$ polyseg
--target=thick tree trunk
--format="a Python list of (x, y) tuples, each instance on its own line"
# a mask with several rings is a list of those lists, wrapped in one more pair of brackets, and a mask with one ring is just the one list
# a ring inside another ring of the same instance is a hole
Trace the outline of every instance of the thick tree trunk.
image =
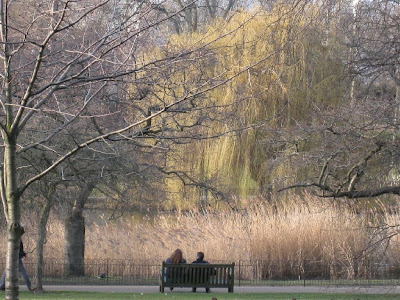
[(74, 213), (67, 218), (65, 222), (65, 235), (64, 270), (64, 276), (82, 276), (85, 274), (84, 269), (85, 243), (85, 221), (83, 217), (81, 212), (79, 213)]
[(68, 277), (71, 276), (84, 276), (84, 262), (85, 240), (85, 224), (83, 214), (83, 210), (88, 197), (94, 188), (94, 184), (89, 184), (81, 188), (80, 196), (76, 199), (71, 215), (67, 216), (65, 224), (65, 238), (64, 261), (64, 276)]
[(84, 218), (82, 215), (82, 211), (78, 213), (73, 213), (66, 219), (65, 226), (65, 235), (64, 272), (64, 276), (84, 276), (84, 257), (85, 235), (85, 231)]

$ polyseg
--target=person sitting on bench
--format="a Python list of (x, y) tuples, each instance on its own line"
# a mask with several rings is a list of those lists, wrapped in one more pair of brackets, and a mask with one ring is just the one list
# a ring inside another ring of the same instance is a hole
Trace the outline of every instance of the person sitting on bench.
[[(187, 262), (186, 261), (183, 257), (183, 253), (181, 249), (176, 249), (171, 255), (169, 258), (167, 258), (165, 262), (171, 264), (181, 264), (181, 263), (185, 264)], [(180, 274), (176, 273), (176, 270), (170, 270), (168, 267), (166, 270), (165, 277), (165, 281), (170, 280), (179, 280), (179, 278), (184, 274)], [(170, 287), (171, 292), (172, 291), (174, 287)]]
[[(197, 252), (197, 259), (191, 263), (196, 264), (209, 264), (207, 260), (206, 262), (204, 259), (204, 253), (202, 252)], [(205, 274), (204, 280), (207, 281), (208, 281), (209, 275), (211, 275), (207, 273), (210, 271), (206, 269)], [(206, 293), (210, 293), (210, 288), (206, 288)], [(192, 290), (192, 292), (196, 292), (196, 287), (193, 287)]]

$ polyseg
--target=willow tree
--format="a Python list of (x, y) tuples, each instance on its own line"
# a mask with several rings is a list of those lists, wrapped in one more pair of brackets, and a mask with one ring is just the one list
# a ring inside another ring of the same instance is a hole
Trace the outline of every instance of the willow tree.
[[(316, 117), (313, 113), (314, 106), (333, 107), (338, 106), (345, 85), (341, 84), (344, 67), (340, 55), (343, 50), (335, 35), (324, 30), (321, 7), (303, 1), (283, 2), (277, 1), (272, 9), (264, 10), (260, 8), (235, 14), (228, 21), (223, 19), (217, 20), (205, 30), (194, 33), (177, 35), (170, 41), (175, 47), (186, 48), (204, 42), (212, 44), (206, 48), (212, 52), (212, 58), (206, 66), (200, 70), (208, 76), (215, 74), (223, 74), (220, 80), (235, 74), (240, 70), (248, 69), (219, 89), (209, 92), (206, 96), (210, 106), (218, 108), (208, 115), (208, 126), (202, 133), (216, 138), (192, 143), (179, 150), (181, 157), (179, 164), (186, 166), (193, 178), (197, 178), (203, 185), (197, 185), (198, 192), (192, 201), (208, 202), (207, 198), (216, 190), (245, 197), (249, 195), (267, 191), (276, 177), (296, 173), (299, 178), (308, 172), (307, 167), (299, 168), (287, 164), (284, 159), (277, 159), (280, 154), (287, 158), (298, 159), (292, 154), (299, 150), (309, 148), (317, 142), (294, 130), (296, 125), (316, 122)], [(172, 180), (169, 185), (175, 192), (184, 191), (189, 182)], [(247, 129), (239, 134), (234, 130), (239, 127)], [(220, 133), (230, 131), (230, 134), (220, 137)], [(175, 156), (170, 161), (171, 165), (176, 165)], [(186, 80), (192, 77), (185, 75)], [(174, 193), (174, 199), (179, 199)], [(186, 195), (183, 199), (191, 198)]]
[[(226, 83), (236, 75), (220, 80), (221, 76), (213, 74), (214, 78), (202, 77), (189, 87), (172, 89), (164, 76), (174, 76), (195, 62), (204, 61), (203, 44), (191, 49), (167, 49), (162, 57), (145, 55), (149, 40), (157, 42), (160, 47), (169, 39), (156, 33), (169, 18), (185, 10), (186, 5), (167, 17), (159, 18), (154, 7), (158, 5), (158, 0), (153, 3), (103, 0), (72, 1), (68, 0), (30, 1), (28, 10), (26, 1), (13, 1), (1, 0), (0, 4), (1, 74), (1, 95), (2, 113), (0, 119), (0, 128), (2, 139), (0, 188), (4, 213), (7, 223), (8, 240), (6, 270), (6, 299), (18, 299), (18, 249), (22, 232), (21, 221), (21, 198), (30, 186), (58, 168), (57, 174), (63, 179), (62, 169), (67, 166), (68, 160), (81, 159), (78, 155), (83, 149), (89, 153), (118, 154), (118, 150), (114, 145), (121, 141), (128, 141), (143, 149), (164, 149), (168, 142), (188, 142), (196, 138), (196, 124), (176, 130), (182, 115), (198, 114), (209, 106), (203, 101), (205, 93)], [(30, 155), (39, 153), (47, 164), (41, 164), (39, 160), (29, 160)], [(162, 95), (161, 90), (170, 91)]]

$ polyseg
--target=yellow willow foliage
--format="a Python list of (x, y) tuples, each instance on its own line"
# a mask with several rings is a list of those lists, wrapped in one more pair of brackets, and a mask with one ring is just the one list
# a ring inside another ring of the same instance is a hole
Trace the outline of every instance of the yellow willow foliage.
[[(188, 49), (202, 49), (206, 55), (186, 65), (179, 70), (174, 70), (162, 85), (169, 87), (160, 91), (159, 98), (167, 99), (195, 87), (201, 81), (211, 78), (209, 82), (222, 82), (229, 79), (228, 83), (206, 93), (201, 103), (215, 108), (200, 113), (207, 113), (210, 121), (201, 133), (210, 136), (259, 122), (263, 122), (275, 128), (289, 128), (296, 122), (311, 122), (310, 108), (316, 104), (325, 106), (336, 105), (343, 92), (337, 87), (342, 69), (340, 60), (335, 58), (340, 49), (333, 45), (324, 46), (321, 39), (325, 37), (317, 23), (313, 23), (317, 9), (312, 6), (300, 13), (288, 6), (280, 5), (270, 12), (259, 10), (236, 13), (229, 21), (219, 20), (201, 31), (172, 36), (168, 46), (171, 50)], [(235, 193), (243, 197), (256, 193), (261, 180), (266, 180), (272, 176), (284, 175), (291, 172), (289, 164), (275, 166), (269, 175), (262, 174), (270, 167), (263, 165), (269, 154), (265, 150), (269, 145), (259, 145), (258, 141), (266, 138), (268, 133), (253, 128), (237, 135), (233, 134), (214, 139), (205, 140), (179, 148), (173, 156), (179, 155), (181, 159), (177, 162), (171, 157), (168, 162), (170, 167), (184, 169), (199, 181), (209, 182), (226, 191)], [(180, 181), (170, 179), (168, 185), (174, 196), (175, 206), (182, 207), (199, 199), (200, 195), (186, 194)], [(182, 117), (181, 122), (192, 122), (198, 115), (193, 115)], [(289, 154), (293, 149), (281, 149)], [(169, 89), (176, 88), (173, 93)]]

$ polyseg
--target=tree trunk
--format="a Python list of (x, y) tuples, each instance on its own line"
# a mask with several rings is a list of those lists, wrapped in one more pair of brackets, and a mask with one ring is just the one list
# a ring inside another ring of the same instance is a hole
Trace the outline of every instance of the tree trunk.
[(36, 241), (36, 247), (37, 251), (35, 267), (34, 272), (34, 284), (36, 291), (41, 292), (43, 291), (43, 285), (42, 281), (43, 273), (43, 256), (44, 246), (46, 238), (47, 232), (46, 228), (51, 208), (54, 203), (54, 195), (56, 190), (56, 186), (50, 186), (46, 192), (45, 202), (41, 212), (38, 227)]
[(6, 138), (4, 142), (5, 146), (2, 182), (2, 196), (6, 201), (6, 213), (8, 233), (7, 255), (6, 264), (6, 288), (5, 299), (10, 300), (19, 300), (19, 254), (20, 240), (24, 230), (20, 222), (20, 207), (19, 202), (20, 198), (16, 180), (17, 172), (15, 161), (16, 151), (16, 140), (13, 133), (11, 133), (2, 136)]
[(5, 299), (11, 299), (9, 300), (19, 299), (19, 280), (18, 276), (19, 264), (19, 253), (20, 239), (22, 235), (23, 230), (19, 223), (13, 223), (8, 226), (8, 242), (7, 249), (6, 272), (6, 290)]
[(82, 212), (79, 213), (73, 213), (66, 219), (65, 228), (65, 240), (64, 267), (64, 276), (68, 277), (71, 276), (84, 276), (84, 256), (85, 236), (85, 232), (84, 217), (82, 216)]
[(85, 239), (85, 226), (83, 214), (83, 210), (88, 197), (94, 188), (95, 184), (87, 184), (86, 186), (82, 187), (78, 199), (76, 199), (71, 215), (67, 216), (65, 224), (65, 239), (64, 262), (64, 276), (68, 277), (71, 276), (84, 276), (84, 261)]

